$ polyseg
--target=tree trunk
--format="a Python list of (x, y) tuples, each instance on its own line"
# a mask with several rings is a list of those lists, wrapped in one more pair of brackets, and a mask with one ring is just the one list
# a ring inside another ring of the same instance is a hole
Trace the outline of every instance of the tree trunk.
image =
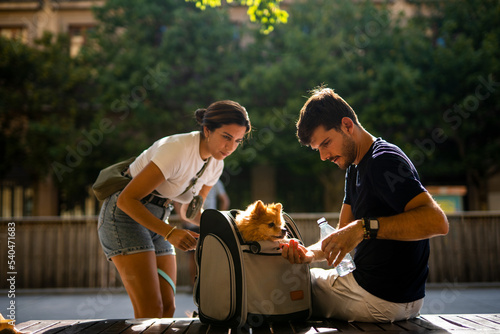
[(475, 170), (468, 170), (467, 173), (468, 200), (468, 209), (472, 211), (478, 210), (479, 211), (483, 211), (488, 210), (488, 177), (486, 174), (482, 174)]

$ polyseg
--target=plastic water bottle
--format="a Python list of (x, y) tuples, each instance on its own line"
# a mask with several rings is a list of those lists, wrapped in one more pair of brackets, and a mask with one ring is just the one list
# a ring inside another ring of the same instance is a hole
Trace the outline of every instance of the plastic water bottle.
[[(344, 258), (338, 266), (334, 268), (340, 276), (344, 276), (355, 270), (355, 264), (350, 254), (348, 252)], [(323, 217), (317, 220), (320, 230), (320, 239), (322, 240), (332, 233), (336, 231), (336, 229), (328, 224), (327, 220)]]

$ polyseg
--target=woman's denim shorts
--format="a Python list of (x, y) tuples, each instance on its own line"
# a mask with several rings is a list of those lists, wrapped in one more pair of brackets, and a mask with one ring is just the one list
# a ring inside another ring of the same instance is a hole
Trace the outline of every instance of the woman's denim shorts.
[[(131, 218), (125, 213), (117, 207), (117, 200), (120, 193), (119, 191), (106, 199), (102, 205), (98, 221), (98, 235), (104, 252), (108, 260), (117, 255), (125, 255), (149, 251), (155, 251), (157, 256), (164, 255), (175, 255), (175, 250), (172, 244), (165, 240), (164, 237), (148, 229)], [(149, 203), (145, 203), (146, 208), (158, 218), (165, 221), (169, 217), (171, 210), (170, 208)]]

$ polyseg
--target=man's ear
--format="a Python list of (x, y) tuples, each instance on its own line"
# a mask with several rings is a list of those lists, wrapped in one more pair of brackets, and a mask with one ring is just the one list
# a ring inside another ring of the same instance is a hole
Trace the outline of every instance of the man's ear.
[(345, 132), (345, 133), (352, 134), (354, 129), (355, 124), (354, 123), (351, 118), (347, 117), (343, 117), (341, 121), (341, 130)]

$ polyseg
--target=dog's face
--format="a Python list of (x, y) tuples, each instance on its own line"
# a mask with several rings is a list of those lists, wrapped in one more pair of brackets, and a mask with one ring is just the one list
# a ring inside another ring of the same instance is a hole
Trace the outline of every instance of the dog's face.
[(266, 240), (271, 241), (278, 241), (284, 239), (286, 235), (285, 223), (282, 214), (282, 204), (280, 203), (264, 205), (262, 201), (259, 200), (252, 204), (244, 211), (239, 213), (236, 218), (236, 223), (243, 238), (246, 242), (253, 241), (262, 241)]

